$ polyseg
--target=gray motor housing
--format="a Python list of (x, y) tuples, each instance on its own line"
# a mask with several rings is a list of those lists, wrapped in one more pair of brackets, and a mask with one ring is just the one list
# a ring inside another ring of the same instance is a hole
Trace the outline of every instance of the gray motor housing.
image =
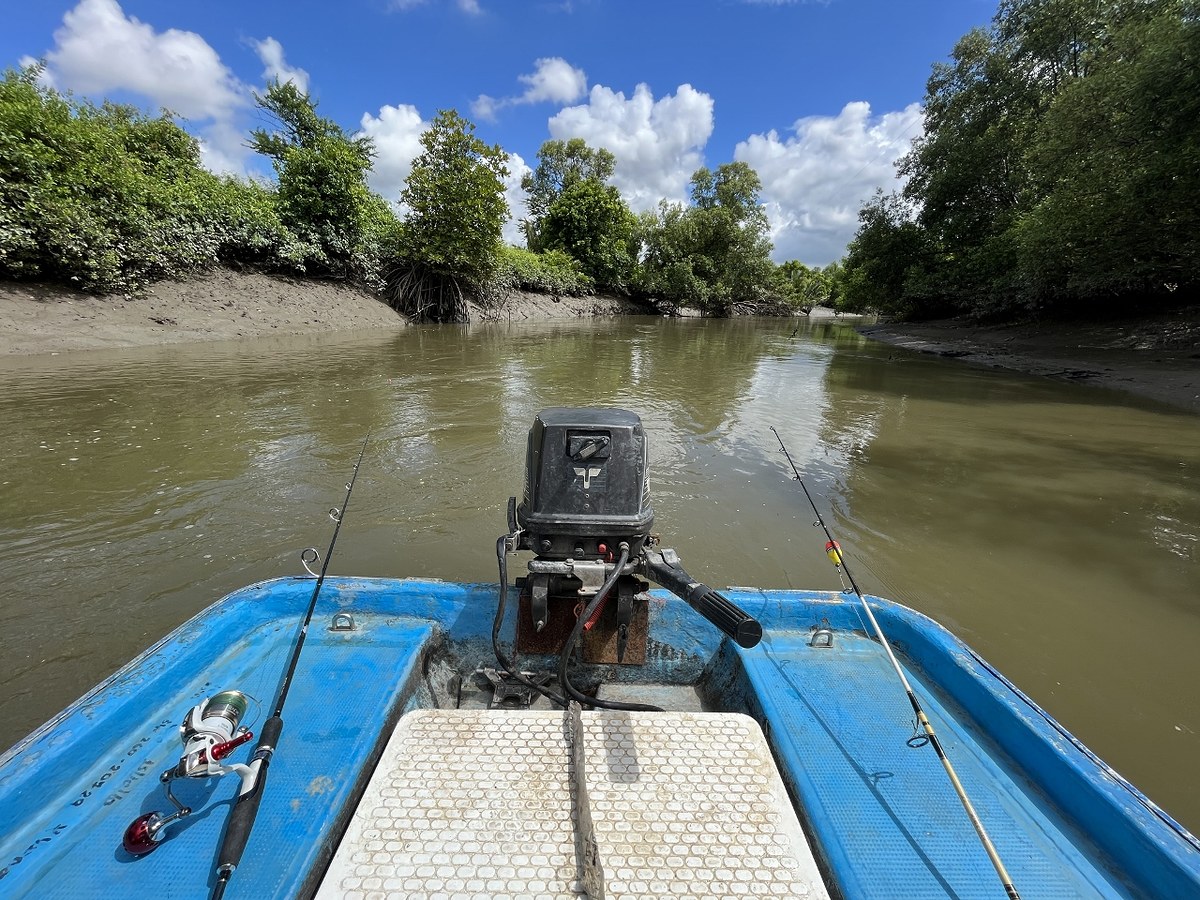
[(649, 496), (647, 440), (638, 415), (623, 409), (555, 407), (539, 411), (528, 434), (524, 496), (516, 510), (517, 524), (524, 530), (520, 546), (546, 559), (592, 558), (615, 554), (620, 541), (629, 542), (631, 558), (640, 554), (655, 519)]

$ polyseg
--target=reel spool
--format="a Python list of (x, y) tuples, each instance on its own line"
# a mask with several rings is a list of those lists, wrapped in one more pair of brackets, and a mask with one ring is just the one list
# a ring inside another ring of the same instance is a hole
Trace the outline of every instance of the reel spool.
[(248, 697), (240, 691), (221, 691), (190, 711), (179, 728), (184, 749), (174, 777), (201, 777), (226, 773), (226, 767), (215, 764), (238, 746), (252, 739), (252, 732), (238, 727), (248, 708)]

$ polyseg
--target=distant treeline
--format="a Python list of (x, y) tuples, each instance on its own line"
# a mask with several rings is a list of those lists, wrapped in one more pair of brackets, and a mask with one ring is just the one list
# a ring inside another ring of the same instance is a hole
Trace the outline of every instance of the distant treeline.
[(741, 162), (695, 172), (691, 204), (662, 204), (657, 211), (635, 216), (610, 181), (616, 162), (612, 154), (578, 140), (546, 142), (538, 153), (538, 166), (524, 181), (531, 213), (521, 224), (528, 248), (507, 246), (500, 237), (508, 212), (504, 196), (507, 153), (476, 138), (474, 125), (451, 110), (441, 111), (421, 138), (423, 148), (398, 199), (404, 217), (366, 184), (375, 146), (317, 114), (315, 101), (290, 83), (273, 83), (256, 101), (272, 125), (249, 134), (247, 144), (273, 162), (274, 182), (217, 176), (202, 167), (199, 145), (168, 113), (151, 117), (130, 106), (86, 102), (43, 85), (38, 66), (6, 71), (0, 86), (0, 278), (61, 282), (92, 292), (133, 291), (157, 279), (182, 277), (218, 264), (357, 281), (380, 290), (395, 307), (418, 320), (464, 319), (467, 301), (494, 303), (513, 287), (571, 295), (603, 290), (649, 301), (661, 307), (696, 306), (718, 316), (744, 312), (789, 313), (830, 302), (835, 270), (819, 271), (794, 261), (775, 266), (757, 173)]
[(274, 181), (220, 177), (202, 168), (198, 143), (167, 113), (152, 117), (132, 107), (79, 100), (43, 85), (38, 66), (6, 71), (0, 85), (0, 278), (55, 281), (93, 292), (132, 291), (156, 279), (177, 278), (219, 264), (356, 281), (380, 290), (392, 305), (416, 319), (460, 320), (468, 302), (494, 303), (515, 287), (568, 295), (610, 291), (670, 308), (692, 305), (716, 315), (805, 312), (818, 304), (913, 318), (962, 313), (1001, 318), (1193, 298), (1200, 274), (1200, 0), (1002, 0), (992, 25), (962, 37), (948, 62), (934, 65), (925, 101), (925, 130), (899, 165), (905, 188), (869, 201), (843, 263), (815, 269), (796, 261), (775, 265), (758, 175), (741, 161), (693, 173), (690, 199), (635, 216), (612, 182), (616, 158), (577, 139), (544, 143), (535, 170), (524, 179), (530, 215), (520, 223), (526, 248), (505, 245), (507, 153), (476, 138), (474, 125), (452, 110), (440, 111), (421, 139), (423, 149), (399, 197), (380, 198), (366, 183), (376, 148), (317, 113), (315, 101), (290, 83), (274, 83), (256, 100), (272, 126), (248, 134), (248, 145), (273, 162)]
[(950, 63), (935, 65), (926, 92), (924, 133), (898, 165), (907, 185), (899, 193), (877, 195), (860, 213), (861, 227), (848, 249), (839, 286), (841, 305), (914, 318), (965, 312), (980, 317), (1009, 318), (1037, 313), (1081, 313), (1119, 304), (1143, 308), (1194, 296), (1200, 277), (1200, 4), (1192, 0), (1002, 0), (990, 29), (971, 31), (956, 44)]

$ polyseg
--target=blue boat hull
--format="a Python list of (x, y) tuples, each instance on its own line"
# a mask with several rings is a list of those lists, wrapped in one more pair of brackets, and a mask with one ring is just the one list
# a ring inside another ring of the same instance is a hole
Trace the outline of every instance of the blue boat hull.
[[(708, 709), (748, 713), (761, 724), (832, 891), (850, 897), (998, 897), (1004, 893), (933, 752), (915, 739), (910, 710), (878, 643), (866, 637), (855, 603), (835, 593), (734, 590), (727, 596), (763, 622), (764, 640), (750, 651), (725, 640), (680, 601), (660, 591), (651, 595), (650, 647), (645, 667), (598, 667), (605, 679), (696, 687)], [(153, 854), (134, 859), (120, 845), (124, 828), (141, 813), (168, 809), (157, 776), (179, 758), (178, 724), (189, 707), (219, 690), (238, 688), (269, 708), (312, 586), (311, 578), (268, 581), (233, 593), (178, 629), (0, 758), (0, 803), (8, 823), (0, 848), (0, 895), (18, 897), (135, 896), (206, 897), (212, 887), (216, 852), (236, 787), (234, 778), (175, 781), (180, 799), (196, 809)], [(493, 662), (489, 641), (496, 586), (401, 580), (328, 578), (284, 713), (285, 724), (254, 833), (226, 897), (299, 897), (315, 891), (393, 726), (406, 711), (454, 704), (454, 677)], [(1019, 890), (1028, 897), (1200, 897), (1200, 843), (1102, 762), (962, 643), (927, 617), (874, 597), (872, 603)], [(826, 621), (835, 633), (833, 649), (810, 647), (809, 628)], [(328, 628), (339, 612), (353, 613), (354, 631)]]

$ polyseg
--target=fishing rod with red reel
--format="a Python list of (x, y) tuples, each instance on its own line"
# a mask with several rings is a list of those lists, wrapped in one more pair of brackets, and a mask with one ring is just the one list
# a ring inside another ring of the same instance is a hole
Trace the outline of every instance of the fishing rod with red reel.
[(249, 707), (249, 698), (239, 690), (219, 691), (192, 708), (185, 717), (179, 728), (183, 749), (177, 764), (163, 771), (160, 776), (167, 798), (176, 809), (167, 816), (156, 810), (140, 816), (129, 825), (123, 836), (123, 849), (135, 856), (141, 856), (155, 849), (166, 836), (165, 827), (192, 815), (192, 808), (180, 802), (171, 791), (173, 780), (184, 778), (203, 779), (233, 774), (241, 777), (243, 789), (254, 775), (247, 765), (237, 763), (225, 764), (221, 762), (238, 747), (253, 739), (254, 733), (240, 724)]
[[(329, 516), (336, 523), (323, 561), (315, 548), (308, 548), (300, 556), (306, 570), (317, 580), (276, 694), (272, 715), (263, 724), (257, 745), (248, 764), (222, 762), (228, 756), (255, 736), (241, 724), (249, 707), (249, 696), (238, 690), (222, 690), (190, 709), (179, 729), (183, 748), (178, 762), (159, 776), (175, 812), (165, 815), (157, 811), (141, 815), (128, 826), (123, 837), (123, 847), (134, 856), (142, 856), (156, 849), (167, 836), (165, 828), (191, 815), (193, 810), (179, 801), (171, 791), (171, 783), (180, 778), (204, 779), (234, 774), (240, 777), (239, 788), (218, 856), (217, 876), (212, 896), (219, 899), (240, 860), (254, 822), (266, 782), (267, 771), (283, 727), (282, 713), (313, 615), (370, 436), (369, 432), (364, 440), (341, 506), (330, 509)], [(321, 561), (320, 573), (312, 571), (311, 564)]]

